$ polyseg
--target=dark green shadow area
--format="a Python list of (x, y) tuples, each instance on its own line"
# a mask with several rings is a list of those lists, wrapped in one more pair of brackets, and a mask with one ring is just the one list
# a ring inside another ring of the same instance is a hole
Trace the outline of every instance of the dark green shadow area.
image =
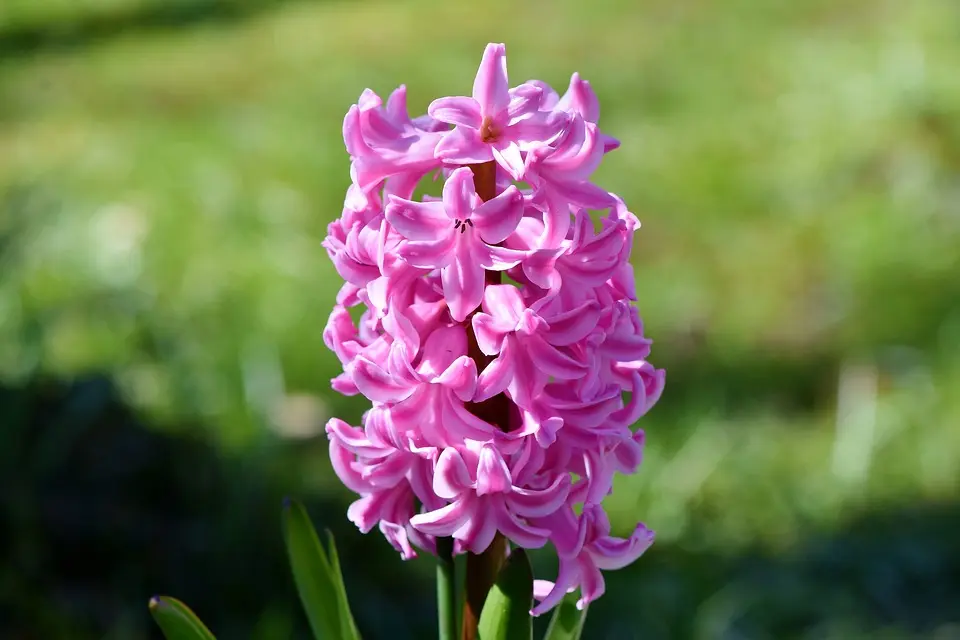
[[(188, 603), (221, 638), (305, 637), (307, 628), (287, 568), (280, 530), (280, 512), (283, 495), (303, 493), (301, 474), (306, 466), (327, 465), (325, 442), (270, 443), (240, 456), (222, 455), (203, 439), (198, 425), (178, 425), (178, 436), (145, 427), (122, 402), (109, 379), (95, 376), (73, 381), (39, 380), (23, 388), (0, 388), (0, 412), (5, 424), (0, 471), (0, 638), (156, 638), (145, 602), (156, 593), (171, 594)], [(302, 495), (317, 528), (329, 528), (335, 533), (349, 591), (354, 595), (365, 637), (381, 637), (400, 620), (408, 621), (410, 637), (423, 637), (434, 615), (423, 566), (405, 565), (378, 536), (364, 537), (346, 520), (344, 495)]]
[[(73, 381), (47, 380), (0, 390), (0, 406), (5, 424), (5, 442), (0, 459), (0, 565), (0, 637), (24, 639), (157, 638), (144, 604), (153, 593), (170, 593), (190, 604), (221, 638), (306, 638), (306, 630), (287, 571), (279, 530), (279, 506), (284, 493), (307, 491), (301, 479), (309, 465), (325, 465), (325, 442), (268, 443), (241, 456), (222, 455), (201, 437), (201, 425), (181, 425), (176, 436), (145, 426), (124, 404), (107, 378), (93, 376)], [(702, 532), (672, 544), (658, 544), (631, 569), (607, 574), (607, 595), (593, 606), (585, 635), (589, 638), (860, 638), (885, 629), (903, 637), (929, 634), (957, 617), (956, 597), (960, 590), (959, 504), (943, 502), (893, 510), (864, 510), (835, 531), (799, 531), (798, 543), (780, 554), (753, 547), (719, 554)], [(316, 525), (334, 530), (359, 626), (367, 638), (430, 638), (435, 632), (429, 560), (402, 563), (378, 534), (362, 536), (346, 521), (344, 494), (304, 494)], [(698, 515), (695, 531), (709, 530), (710, 520)]]
[(31, 19), (0, 25), (0, 59), (23, 57), (49, 52), (74, 50), (113, 37), (166, 29), (173, 29), (211, 24), (237, 22), (273, 8), (292, 0), (178, 0), (150, 1), (117, 4), (98, 10), (79, 10), (58, 20)]

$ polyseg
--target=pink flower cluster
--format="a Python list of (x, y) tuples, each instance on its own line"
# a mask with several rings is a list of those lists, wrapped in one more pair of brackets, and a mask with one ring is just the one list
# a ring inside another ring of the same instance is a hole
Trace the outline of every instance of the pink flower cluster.
[[(633, 272), (628, 260), (638, 221), (619, 198), (588, 181), (605, 153), (620, 145), (598, 129), (599, 103), (589, 84), (574, 73), (563, 97), (540, 80), (509, 87), (504, 44), (486, 47), (471, 96), (435, 99), (425, 116), (410, 119), (402, 86), (385, 102), (367, 89), (345, 117), (343, 130), (352, 176), (341, 218), (330, 224), (324, 245), (345, 283), (324, 331), (325, 344), (340, 358), (344, 372), (331, 382), (339, 393), (364, 396), (373, 403), (358, 428), (333, 418), (327, 426), (332, 464), (345, 485), (361, 496), (349, 509), (349, 517), (364, 533), (376, 526), (405, 559), (415, 556), (414, 546), (434, 553), (436, 536), (453, 536), (457, 552), (484, 552), (498, 532), (515, 545), (533, 549), (552, 542), (561, 561), (556, 583), (537, 581), (535, 615), (554, 607), (566, 592), (581, 588), (581, 607), (605, 591), (601, 570), (620, 568), (635, 560), (653, 541), (653, 533), (641, 524), (626, 539), (613, 537), (600, 501), (611, 492), (614, 472), (635, 473), (642, 460), (644, 432), (629, 429), (659, 399), (665, 374), (648, 363), (650, 344), (635, 306)], [(429, 174), (445, 177), (441, 198), (412, 199), (416, 186)], [(587, 210), (603, 212), (595, 220)]]

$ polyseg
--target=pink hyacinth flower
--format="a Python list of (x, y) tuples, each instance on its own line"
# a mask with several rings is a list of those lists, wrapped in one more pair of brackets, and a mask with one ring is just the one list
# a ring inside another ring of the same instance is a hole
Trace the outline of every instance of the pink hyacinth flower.
[[(378, 529), (404, 559), (419, 552), (483, 553), (500, 537), (517, 546), (533, 548), (551, 543), (561, 561), (556, 582), (535, 581), (536, 616), (556, 605), (567, 591), (579, 589), (581, 608), (604, 593), (603, 571), (624, 567), (644, 552), (654, 537), (641, 523), (627, 539), (613, 537), (601, 503), (613, 491), (616, 474), (635, 474), (643, 460), (645, 432), (635, 427), (662, 395), (665, 373), (648, 362), (652, 347), (638, 312), (631, 249), (640, 223), (621, 198), (590, 181), (600, 161), (620, 143), (598, 129), (600, 103), (589, 84), (574, 73), (563, 97), (540, 80), (509, 87), (504, 44), (487, 45), (470, 95), (434, 99), (427, 115), (409, 117), (403, 85), (385, 101), (366, 89), (342, 123), (351, 176), (340, 218), (330, 224), (323, 245), (343, 282), (322, 336), (343, 369), (330, 383), (342, 395), (364, 396), (370, 403), (359, 429), (334, 418), (327, 425), (331, 463), (342, 483), (357, 496), (347, 514), (362, 532)], [(423, 178), (443, 180), (442, 197), (415, 197)]]
[(555, 583), (540, 581), (535, 582), (535, 597), (540, 601), (530, 613), (540, 615), (557, 605), (566, 593), (577, 587), (581, 588), (581, 596), (576, 605), (581, 610), (604, 593), (606, 585), (600, 570), (614, 570), (629, 565), (642, 555), (653, 543), (654, 533), (642, 524), (638, 524), (632, 535), (626, 539), (611, 537), (609, 521), (604, 511), (596, 506), (585, 507), (578, 524), (570, 513), (558, 514), (553, 520), (558, 534), (567, 537), (567, 545), (576, 550), (568, 555), (561, 552), (559, 574)]
[(482, 446), (478, 454), (468, 450), (465, 456), (474, 463), (469, 468), (463, 456), (456, 448), (447, 448), (440, 454), (434, 474), (434, 491), (438, 496), (453, 501), (445, 507), (412, 517), (411, 524), (417, 529), (430, 535), (451, 536), (460, 541), (465, 548), (478, 554), (487, 548), (498, 530), (522, 547), (537, 548), (546, 543), (551, 531), (526, 524), (523, 519), (547, 515), (555, 511), (563, 504), (569, 489), (569, 475), (560, 475), (547, 487), (541, 490), (525, 489), (514, 485), (511, 471), (495, 446), (489, 443)]
[(522, 85), (511, 91), (507, 74), (505, 45), (501, 44), (489, 44), (486, 48), (474, 82), (472, 97), (454, 97), (437, 99), (430, 104), (427, 112), (435, 119), (455, 126), (454, 130), (446, 134), (436, 148), (436, 156), (446, 163), (473, 164), (494, 160), (515, 179), (522, 179), (524, 164), (521, 153), (529, 144), (551, 139), (560, 133), (566, 117), (563, 111), (540, 111), (542, 89), (532, 84)]
[(523, 253), (496, 246), (513, 232), (523, 213), (523, 198), (517, 187), (511, 187), (490, 201), (482, 202), (476, 193), (472, 172), (465, 167), (453, 172), (444, 186), (442, 202), (417, 202), (391, 197), (386, 209), (386, 220), (408, 241), (399, 247), (399, 255), (410, 264), (417, 267), (440, 269), (444, 294), (454, 320), (459, 322), (480, 305), (483, 297), (486, 270), (506, 270), (519, 264)]
[(517, 288), (507, 285), (489, 286), (484, 294), (483, 312), (475, 315), (472, 322), (480, 350), (487, 355), (497, 355), (496, 359), (483, 371), (478, 382), (476, 401), (481, 401), (505, 391), (520, 406), (528, 405), (542, 390), (550, 376), (560, 379), (573, 379), (585, 376), (590, 366), (577, 359), (562, 348), (584, 338), (593, 328), (599, 315), (599, 307), (591, 302), (551, 318), (549, 322), (525, 305)]
[[(467, 345), (466, 333), (462, 325), (435, 329), (426, 340), (418, 367), (414, 368), (406, 357), (400, 356), (385, 367), (360, 355), (356, 360), (353, 371), (353, 378), (358, 389), (371, 401), (391, 404), (392, 442), (402, 447), (404, 439), (420, 447), (431, 446), (450, 446), (465, 437), (483, 441), (494, 437), (495, 428), (468, 412), (464, 405), (475, 393), (477, 377), (476, 363), (466, 355)], [(396, 434), (406, 434), (402, 439)], [(390, 364), (396, 367), (391, 371)]]
[[(538, 81), (530, 81), (544, 89), (542, 108), (547, 109), (556, 109), (579, 114), (585, 121), (596, 124), (599, 122), (600, 108), (600, 103), (589, 82), (582, 79), (578, 73), (574, 72), (566, 92), (561, 98), (555, 90), (545, 83)], [(605, 154), (620, 147), (620, 141), (608, 135), (600, 133)]]

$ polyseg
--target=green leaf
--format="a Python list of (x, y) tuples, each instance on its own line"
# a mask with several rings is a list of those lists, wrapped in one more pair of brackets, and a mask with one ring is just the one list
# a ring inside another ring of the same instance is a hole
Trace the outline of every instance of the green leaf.
[(214, 636), (187, 605), (174, 598), (166, 596), (154, 596), (149, 603), (149, 607), (151, 614), (167, 640), (215, 640)]
[[(359, 639), (360, 635), (350, 610), (349, 604), (338, 555), (333, 534), (329, 529), (325, 531), (329, 546), (329, 556), (331, 571), (331, 575), (334, 580), (337, 592), (338, 605), (341, 624), (341, 629), (345, 634), (341, 637), (353, 639)], [(342, 627), (345, 623), (347, 628)]]
[(588, 607), (586, 607), (581, 611), (577, 609), (576, 604), (579, 597), (576, 593), (567, 594), (555, 610), (543, 640), (576, 640), (580, 638), (585, 621)]
[(532, 640), (532, 618), (529, 613), (533, 605), (533, 575), (530, 563), (524, 549), (514, 549), (496, 578), (496, 582), (488, 594), (480, 616), (479, 625), (479, 640)]
[(292, 572), (300, 598), (316, 640), (359, 640), (359, 636), (347, 602), (347, 596), (340, 571), (339, 562), (331, 537), (331, 561), (322, 547), (305, 509), (298, 501), (285, 500), (282, 520), (285, 541)]

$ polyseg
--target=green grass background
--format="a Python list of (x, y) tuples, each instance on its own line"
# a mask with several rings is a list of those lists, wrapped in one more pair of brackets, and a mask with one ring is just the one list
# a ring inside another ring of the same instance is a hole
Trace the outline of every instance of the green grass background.
[[(341, 207), (349, 166), (339, 133), (343, 114), (366, 86), (384, 95), (404, 82), (415, 114), (434, 97), (467, 93), (484, 43), (506, 41), (513, 81), (537, 77), (563, 88), (574, 70), (590, 81), (601, 99), (603, 128), (624, 143), (600, 168), (595, 181), (622, 195), (643, 222), (633, 253), (641, 311), (668, 381), (662, 404), (643, 421), (649, 441), (645, 465), (636, 477), (619, 478), (608, 505), (616, 530), (626, 532), (639, 517), (658, 532), (658, 543), (646, 557), (616, 577), (588, 624), (588, 638), (958, 637), (960, 585), (955, 537), (960, 468), (960, 5), (949, 0), (530, 2), (256, 2), (248, 0), (5, 0), (0, 15), (0, 376), (11, 389), (33, 389), (36, 380), (107, 376), (138, 419), (166, 438), (210, 442), (209, 464), (226, 465), (228, 477), (324, 500), (317, 517), (336, 528), (369, 637), (400, 628), (417, 638), (430, 631), (429, 561), (400, 564), (375, 534), (364, 538), (343, 523), (348, 496), (331, 476), (321, 437), (292, 440), (276, 434), (293, 429), (314, 434), (331, 415), (357, 420), (363, 404), (331, 395), (328, 384), (338, 365), (320, 335), (340, 282), (319, 242)], [(56, 590), (57, 565), (42, 545), (32, 552), (48, 580), (34, 581), (15, 557), (0, 575), (0, 599), (19, 610), (13, 637), (148, 637), (144, 589), (189, 588), (190, 573), (151, 586), (134, 568), (100, 589), (125, 592), (99, 619)], [(209, 571), (234, 571), (244, 606), (204, 590), (199, 612), (227, 629), (256, 628), (257, 637), (289, 637), (303, 626), (294, 608), (241, 568), (258, 543), (278, 536), (274, 503), (256, 502), (231, 481), (210, 496), (217, 535), (235, 537), (239, 556), (211, 562)], [(7, 473), (22, 479), (21, 496), (41, 495), (44, 465), (9, 455)], [(68, 455), (69, 411), (40, 448)], [(245, 513), (269, 513), (268, 520), (237, 529)], [(422, 604), (387, 609), (402, 590)], [(389, 613), (404, 622), (377, 626)]]

